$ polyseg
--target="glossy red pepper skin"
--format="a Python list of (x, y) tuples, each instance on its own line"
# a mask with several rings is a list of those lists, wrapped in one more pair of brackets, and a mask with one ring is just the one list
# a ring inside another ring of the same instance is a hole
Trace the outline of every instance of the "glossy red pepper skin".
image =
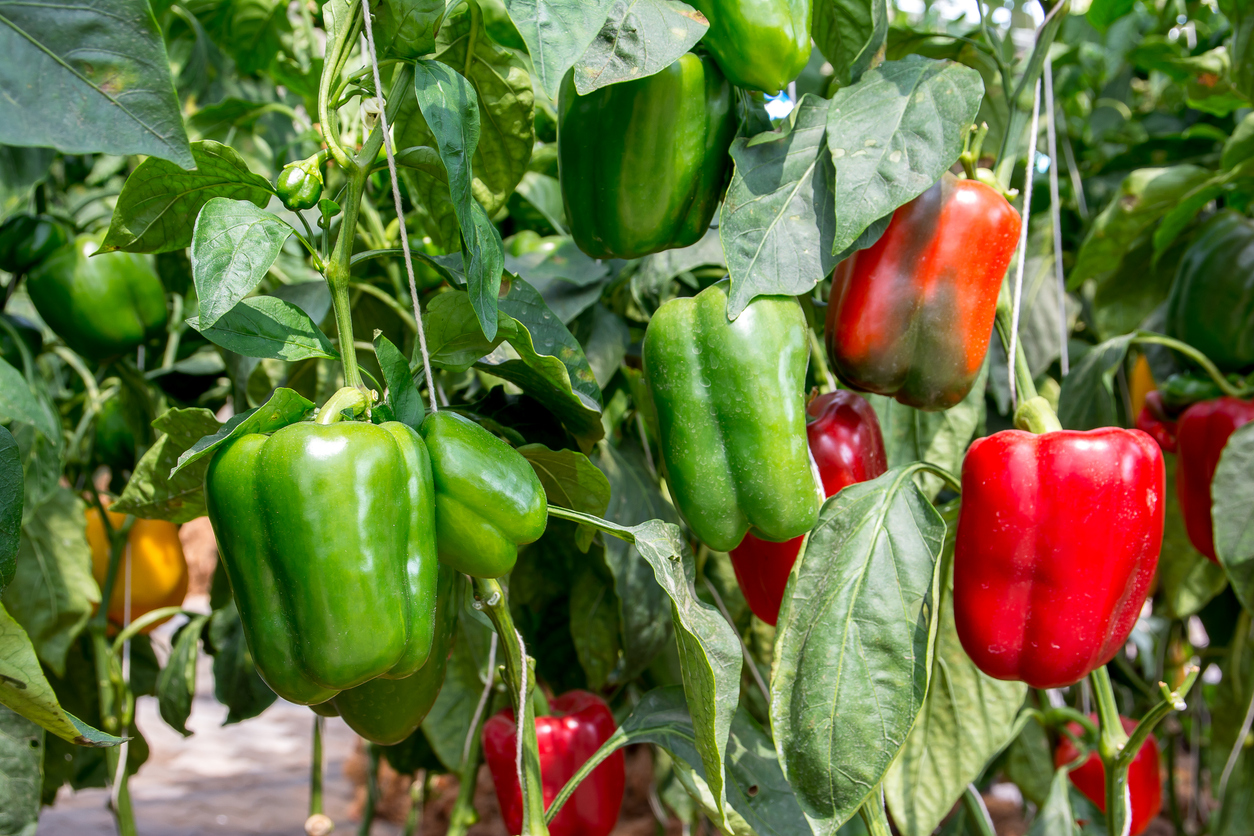
[[(1157, 740), (1151, 734), (1141, 746), (1129, 767), (1128, 782), (1131, 800), (1130, 836), (1138, 836), (1160, 812), (1162, 804), (1162, 783), (1159, 766), (1160, 758)], [(1069, 776), (1075, 787), (1104, 813), (1106, 809), (1104, 764), (1095, 750), (1081, 765), (1070, 772)], [(1070, 737), (1064, 736), (1055, 754), (1055, 766), (1060, 767), (1075, 760), (1080, 751)], [(1122, 716), (1120, 719), (1126, 733), (1131, 734), (1138, 723)], [(1078, 738), (1083, 731), (1079, 723), (1069, 723), (1068, 728)], [(1096, 721), (1095, 715), (1089, 716)]]
[[(816, 397), (806, 408), (811, 420), (806, 424), (809, 449), (817, 465), (826, 497), (832, 496), (848, 485), (876, 478), (887, 470), (886, 453), (881, 431), (874, 409), (865, 399), (848, 390), (839, 390)], [(783, 542), (773, 542), (760, 539), (749, 533), (730, 555), (739, 585), (751, 610), (763, 621), (775, 626), (789, 575), (799, 553), (805, 535)]]
[[(551, 715), (535, 718), (544, 806), (546, 810), (565, 784), (614, 732), (617, 726), (609, 707), (599, 696), (577, 689), (550, 701)], [(620, 749), (596, 768), (579, 786), (549, 826), (550, 836), (608, 836), (617, 822), (625, 790), (625, 759)], [(484, 756), (492, 776), (503, 818), (509, 833), (518, 836), (522, 830), (522, 798), (516, 770), (517, 727), (512, 709), (504, 709), (484, 723), (482, 735)]]
[(1254, 402), (1231, 397), (1225, 397), (1195, 404), (1186, 409), (1178, 421), (1176, 438), (1178, 455), (1176, 487), (1189, 538), (1195, 548), (1212, 561), (1217, 562), (1213, 533), (1211, 485), (1221, 454), (1229, 438), (1236, 429), (1254, 419)]
[(992, 188), (974, 180), (961, 180), (948, 173), (921, 195), (898, 209), (878, 243), (840, 262), (834, 273), (826, 324), (827, 347), (833, 367), (842, 380), (854, 388), (895, 397), (899, 402), (925, 410), (944, 410), (960, 402), (970, 390), (982, 366), (988, 348), (1000, 286), (1019, 237), (1020, 217), (1005, 199)]
[(1140, 613), (1156, 568), (1164, 529), (1164, 463), (1158, 444), (1140, 430), (1105, 428), (1087, 432), (1059, 431), (1039, 435), (1011, 429), (973, 442), (966, 455), (962, 473), (962, 503), (957, 527), (954, 562), (954, 605), (957, 630), (965, 651), (982, 671), (998, 679), (1023, 681), (1038, 689), (1070, 685), (1109, 661), (1123, 645)]
[(1177, 453), (1177, 421), (1167, 415), (1160, 391), (1155, 390), (1146, 394), (1144, 406), (1136, 418), (1136, 428), (1150, 435), (1157, 442), (1164, 453)]

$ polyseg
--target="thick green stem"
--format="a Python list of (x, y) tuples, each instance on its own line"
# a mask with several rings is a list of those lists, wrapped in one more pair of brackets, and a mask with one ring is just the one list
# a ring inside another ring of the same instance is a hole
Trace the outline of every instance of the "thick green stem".
[(323, 760), (322, 729), (324, 720), (322, 716), (315, 714), (312, 733), (309, 816), (323, 814)]
[(1062, 427), (1058, 418), (1048, 401), (1044, 397), (1036, 396), (1021, 403), (1014, 415), (1014, 421), (1017, 428), (1038, 434), (1060, 431)]
[[(103, 624), (92, 624), (91, 634), (100, 706), (101, 724), (104, 730), (118, 736), (124, 736), (130, 724), (126, 707), (130, 698), (128, 685), (122, 681), (121, 672), (110, 649)], [(129, 790), (127, 770), (122, 767), (126, 746), (115, 746), (105, 750), (107, 774), (111, 785), (111, 805), (119, 836), (136, 836), (137, 832)], [(101, 606), (100, 611), (105, 612), (108, 606)]]
[(981, 795), (973, 784), (968, 784), (962, 799), (964, 808), (977, 833), (981, 836), (997, 836), (989, 813)]
[(462, 763), (459, 772), (459, 793), (450, 812), (449, 825), (446, 836), (466, 836), (469, 827), (477, 823), (479, 819), (474, 803), (474, 798), (481, 759), (481, 745), (479, 737), (479, 731), (475, 729), (471, 745)]
[(503, 590), (497, 580), (476, 578), (474, 582), (476, 602), (488, 616), (498, 633), (505, 658), (505, 680), (510, 688), (519, 730), (521, 751), (520, 766), (520, 782), (523, 812), (522, 829), (524, 836), (548, 836), (546, 823), (535, 724), (534, 704), (528, 695), (534, 688), (534, 662), (524, 655), (521, 637), (514, 625)]
[(868, 831), (871, 836), (892, 836), (892, 831), (887, 819), (884, 803), (882, 788), (877, 787), (870, 798), (859, 808), (859, 814)]
[(368, 836), (371, 830), (376, 813), (379, 796), (378, 776), (379, 772), (381, 751), (379, 745), (372, 743), (367, 743), (368, 766), (366, 778), (367, 782), (367, 795), (357, 836)]
[(1131, 758), (1120, 757), (1127, 747), (1129, 740), (1121, 721), (1113, 689), (1107, 669), (1103, 666), (1093, 671), (1090, 676), (1093, 687), (1100, 726), (1098, 749), (1105, 771), (1105, 783), (1107, 832), (1113, 836), (1127, 836), (1131, 817), (1131, 801), (1127, 778)]
[(415, 836), (420, 832), (427, 794), (428, 774), (426, 770), (419, 770), (410, 787), (410, 806), (407, 814), (403, 832), (403, 836)]
[(1249, 390), (1238, 387), (1228, 380), (1218, 368), (1201, 352), (1189, 345), (1178, 340), (1162, 335), (1149, 332), (1138, 332), (1137, 336), (1132, 340), (1132, 344), (1155, 344), (1164, 346), (1184, 355), (1198, 364), (1214, 381), (1219, 388), (1227, 395), (1234, 397), (1247, 397), (1251, 394)]
[(347, 386), (340, 389), (329, 398), (319, 411), (315, 422), (321, 424), (330, 424), (343, 420), (347, 412), (352, 418), (364, 413), (368, 405), (365, 395), (360, 388), (354, 388)]

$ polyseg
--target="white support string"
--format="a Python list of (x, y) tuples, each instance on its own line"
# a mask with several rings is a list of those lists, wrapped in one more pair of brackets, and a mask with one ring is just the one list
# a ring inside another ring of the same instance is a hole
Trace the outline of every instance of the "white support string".
[(1060, 363), (1062, 376), (1069, 374), (1069, 364), (1066, 283), (1064, 273), (1058, 170), (1059, 166), (1055, 126), (1055, 105), (1052, 75), (1052, 61), (1047, 51), (1043, 71), (1048, 151), (1050, 162), (1051, 223), (1053, 227), (1054, 265), (1058, 296), (1059, 316)]
[(1012, 299), (1012, 317), (1008, 363), (1009, 387), (1012, 411), (1017, 408), (1017, 393), (1015, 369), (1015, 362), (1018, 346), (1017, 332), (1020, 315), (1023, 276), (1025, 268), (1027, 242), (1038, 132), (1041, 94), (1041, 83), (1039, 78), (1034, 89), (1034, 100), (1029, 139), (1029, 149), (1024, 182), (1022, 219), (1014, 288)]
[[(379, 69), (372, 31), (371, 14), (369, 0), (362, 0), (364, 27), (378, 105), (381, 130), (390, 174), (391, 186), (401, 242), (402, 255), (406, 268), (420, 349), (428, 390), (428, 398), (432, 413), (439, 411), (434, 382), (432, 375), (419, 301), (399, 187), (398, 178), (390, 130), (387, 122)], [(350, 230), (340, 234), (352, 234)]]

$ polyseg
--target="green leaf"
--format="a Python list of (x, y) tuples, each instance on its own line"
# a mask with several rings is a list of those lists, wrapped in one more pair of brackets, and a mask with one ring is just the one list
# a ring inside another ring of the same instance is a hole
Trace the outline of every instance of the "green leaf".
[(922, 710), (900, 754), (885, 778), (884, 791), (893, 819), (903, 836), (928, 836), (939, 826), (969, 785), (977, 779), (989, 761), (1011, 741), (1017, 713), (1028, 691), (1024, 683), (995, 680), (981, 672), (964, 652), (955, 626), (952, 591), (953, 533), (956, 527), (950, 524), (947, 529), (942, 571), (946, 579), (941, 595), (939, 623), (929, 689)]
[(31, 641), (23, 629), (4, 608), (0, 605), (0, 703), (67, 741), (89, 747), (119, 745), (123, 740), (93, 728), (62, 709), (49, 683), (43, 673)]
[(1068, 771), (1064, 769), (1057, 769), (1050, 784), (1049, 793), (1044, 806), (1040, 809), (1028, 832), (1028, 836), (1072, 836), (1080, 831), (1074, 820), (1069, 799), (1069, 788)]
[(161, 435), (140, 460), (117, 502), (112, 506), (112, 510), (147, 519), (162, 519), (181, 524), (206, 514), (203, 490), (204, 475), (208, 465), (208, 459), (202, 459), (200, 464), (182, 469), (177, 475), (171, 476), (180, 456), (202, 438), (218, 431), (221, 426), (211, 411), (201, 408), (173, 408), (166, 411), (153, 422), (153, 428)]
[(1125, 177), (1113, 199), (1094, 220), (1079, 249), (1075, 263), (1067, 277), (1067, 289), (1076, 290), (1089, 278), (1099, 278), (1117, 268), (1124, 253), (1141, 232), (1176, 206), (1183, 196), (1209, 179), (1212, 172), (1194, 165), (1179, 165), (1167, 168), (1137, 169)]
[(1131, 341), (1138, 333), (1134, 332), (1110, 339), (1090, 349), (1062, 381), (1058, 417), (1064, 428), (1075, 430), (1088, 430), (1120, 424), (1115, 392), (1115, 377), (1124, 364)]
[(812, 34), (815, 42), (834, 69), (836, 79), (844, 86), (856, 81), (869, 66), (875, 56), (886, 44), (888, 32), (887, 5), (884, 0), (818, 0), (813, 5)]
[(1153, 238), (1155, 259), (1161, 257), (1170, 247), (1193, 220), (1207, 205), (1224, 193), (1228, 178), (1224, 175), (1201, 183), (1181, 198), (1178, 203), (1165, 214), (1154, 231)]
[(933, 642), (937, 627), (938, 565), (945, 534), (945, 523), (914, 484), (912, 467), (895, 468), (874, 480), (850, 486), (825, 503), (789, 581), (777, 625), (771, 692), (776, 747), (783, 768), (816, 835), (834, 834), (873, 793), (899, 752), (922, 709), (933, 663)]
[(737, 138), (730, 149), (736, 168), (720, 213), (719, 232), (731, 281), (728, 315), (734, 318), (758, 295), (794, 295), (807, 292), (834, 268), (835, 200), (832, 190), (833, 175), (830, 157), (824, 150), (829, 102), (813, 95), (805, 95), (795, 109), (785, 132), (766, 132), (750, 139)]
[[(485, 686), (496, 671), (489, 670), (489, 651), (493, 632), (492, 627), (466, 614), (463, 600), (463, 609), (459, 616), (458, 631), (446, 672), (444, 685), (422, 725), (422, 730), (445, 768), (455, 773), (460, 767), (465, 743), (475, 711)], [(497, 665), (503, 662), (502, 652), (498, 649), (496, 660)]]
[[(619, 618), (621, 607), (614, 591), (613, 581), (599, 556), (601, 549), (595, 549), (576, 565), (569, 592), (570, 626), (571, 640), (587, 680), (587, 688), (595, 692), (603, 690), (621, 657), (621, 626)], [(577, 530), (581, 533), (589, 528), (582, 526)]]
[(567, 221), (560, 183), (558, 178), (532, 171), (526, 171), (516, 188), (517, 193), (535, 208), (559, 234), (565, 235), (567, 231)]
[(726, 262), (718, 228), (707, 231), (700, 241), (686, 248), (667, 250), (644, 257), (631, 279), (631, 289), (634, 300), (644, 308), (644, 297), (649, 297), (651, 304), (645, 309), (654, 310), (661, 304), (651, 300), (662, 299), (669, 283), (681, 275), (705, 266), (726, 267)]
[(199, 302), (199, 325), (205, 328), (211, 327), (257, 287), (266, 275), (293, 229), (274, 215), (244, 201), (218, 197), (210, 200), (205, 204), (195, 222), (190, 253), (194, 281)]
[(613, 0), (506, 0), (505, 4), (510, 17), (526, 45), (537, 74), (540, 86), (553, 101), (557, 99), (559, 86), (564, 76), (584, 54), (597, 36), (614, 6)]
[(299, 306), (274, 296), (257, 296), (244, 299), (220, 317), (209, 327), (201, 327), (199, 317), (188, 319), (188, 325), (214, 344), (246, 357), (271, 358), (293, 362), (311, 358), (338, 359), (339, 355), (327, 337)]
[[(959, 473), (965, 452), (976, 431), (983, 423), (986, 410), (985, 393), (988, 368), (987, 362), (968, 395), (954, 407), (940, 412), (926, 412), (900, 403), (891, 397), (869, 394), (864, 396), (875, 409), (884, 439), (889, 468), (898, 467), (918, 461), (934, 464), (952, 473)], [(934, 499), (944, 485), (940, 477), (928, 472), (916, 473), (916, 481), (929, 499)]]
[[(545, 246), (517, 257), (506, 256), (506, 269), (517, 275), (539, 292), (546, 306), (564, 323), (568, 324), (598, 300), (610, 275), (609, 266), (584, 254), (570, 237), (558, 240), (551, 248)], [(523, 290), (519, 294), (511, 293), (505, 306), (515, 306)]]
[(714, 819), (725, 827), (726, 781), (724, 767), (732, 718), (738, 701), (742, 664), (740, 644), (734, 630), (718, 610), (700, 601), (694, 593), (695, 562), (688, 544), (677, 525), (655, 519), (630, 528), (636, 549), (652, 568), (657, 582), (670, 598), (684, 691), (694, 727), (694, 738), (712, 798)]
[(44, 730), (36, 724), (4, 706), (0, 706), (0, 833), (16, 836), (34, 836), (40, 814), (44, 748)]
[(259, 676), (247, 646), (240, 618), (234, 600), (225, 607), (212, 613), (205, 638), (207, 651), (214, 656), (213, 669), (215, 698), (229, 709), (224, 725), (236, 723), (259, 715), (278, 698)]
[(230, 440), (249, 433), (271, 433), (285, 426), (303, 420), (313, 413), (315, 405), (293, 390), (279, 386), (265, 404), (256, 409), (234, 416), (215, 433), (202, 438), (180, 455), (175, 466), (170, 473), (171, 479), (192, 465), (211, 455)]
[(194, 225), (203, 206), (211, 199), (217, 197), (249, 201), (259, 208), (265, 207), (274, 191), (269, 181), (252, 173), (243, 158), (232, 147), (211, 141), (199, 141), (191, 146), (197, 169), (188, 172), (168, 161), (154, 157), (147, 158), (128, 177), (117, 200), (108, 231), (100, 247), (101, 253), (116, 250), (144, 253), (161, 253), (185, 248), (191, 243)]
[[(8, 430), (0, 426), (0, 595), (13, 579), (16, 569), (16, 559), (20, 542), (24, 488), (24, 478), (18, 445)], [(606, 490), (608, 502), (608, 484)]]
[[(534, 123), (534, 91), (525, 58), (494, 43), (485, 31), (478, 6), (469, 3), (448, 16), (437, 37), (437, 60), (461, 73), (476, 90), (480, 120), (479, 138), (470, 163), (473, 172), (472, 193), (490, 218), (499, 213), (526, 172), (535, 142)], [(414, 98), (407, 96), (395, 120), (395, 135), (401, 152), (397, 161), (412, 168), (406, 175), (429, 233), (446, 251), (456, 248), (458, 224), (450, 196), (446, 172), (435, 149), (436, 142)]]
[[(528, 444), (518, 448), (518, 452), (531, 464), (545, 490), (548, 503), (603, 517), (610, 502), (611, 487), (605, 476), (584, 453), (572, 450), (551, 450), (543, 444)], [(586, 552), (597, 532), (589, 526), (580, 526), (576, 538), (580, 550)]]
[(614, 0), (603, 26), (574, 66), (574, 83), (579, 95), (586, 95), (594, 90), (619, 82), (650, 76), (667, 67), (692, 48), (708, 29), (709, 25), (702, 14), (686, 3), (667, 0)]
[(869, 225), (926, 191), (959, 157), (967, 130), (975, 118), (985, 91), (979, 72), (956, 63), (909, 56), (903, 60), (886, 62), (865, 73), (858, 82), (835, 92), (828, 110), (827, 141), (835, 168), (835, 233), (830, 252), (839, 253), (855, 241)]
[(101, 596), (93, 576), (91, 550), (86, 538), (85, 503), (70, 489), (57, 487), (47, 500), (33, 510), (24, 525), (13, 579), (0, 600), (29, 636), (42, 660), (56, 675), (64, 675), (67, 649), (86, 624)]
[(67, 154), (104, 153), (118, 155), (141, 154), (163, 158), (190, 169), (193, 165), (161, 31), (147, 0), (50, 0), (35, 4), (6, 4), (0, 17), (0, 87), (6, 94), (0, 101), (0, 145), (53, 147)]
[(1163, 541), (1159, 557), (1157, 573), (1159, 591), (1155, 607), (1162, 607), (1164, 615), (1177, 619), (1185, 619), (1198, 612), (1225, 588), (1228, 582), (1223, 568), (1207, 558), (1195, 549), (1188, 537), (1176, 490), (1176, 456), (1164, 454), (1166, 475), (1165, 496), (1165, 521)]
[[(782, 772), (769, 737), (744, 708), (740, 706), (731, 721), (726, 759), (728, 817), (732, 824), (729, 830), (738, 836), (804, 836), (811, 831), (794, 794)], [(685, 766), (678, 777), (709, 817), (716, 819), (720, 816), (710, 790), (704, 761), (699, 754), (692, 718), (685, 703), (684, 691), (677, 685), (650, 690), (636, 704), (614, 737), (624, 743), (653, 743)]]
[(463, 264), (471, 299), (485, 335), (490, 339), (495, 336), (497, 325), (497, 305), (504, 254), (499, 232), (473, 197), (471, 161), (479, 142), (480, 120), (477, 95), (469, 81), (452, 68), (436, 60), (418, 60), (415, 67), (414, 90), (423, 117), (435, 140), (446, 171), (453, 208), (457, 216), (461, 233)]
[[(610, 683), (628, 683), (645, 670), (672, 639), (673, 627), (668, 615), (670, 604), (668, 596), (659, 584), (649, 563), (643, 559), (635, 545), (614, 537), (604, 537), (604, 561), (614, 579), (614, 589), (620, 607), (619, 616), (622, 632), (620, 665), (610, 676)], [(595, 463), (607, 479), (610, 490), (609, 503), (604, 513), (605, 518), (621, 525), (635, 525), (648, 520), (658, 520), (677, 525), (680, 520), (675, 510), (662, 495), (656, 480), (647, 473), (643, 454), (638, 447), (625, 446), (620, 450), (603, 441), (597, 445)]]
[(1233, 590), (1247, 611), (1254, 612), (1254, 424), (1246, 424), (1235, 431), (1226, 444), (1217, 466), (1211, 488), (1213, 505), (1212, 509), (1215, 549), (1220, 563), (1228, 574)]
[(198, 651), (202, 632), (209, 620), (210, 615), (196, 615), (180, 628), (173, 638), (171, 653), (166, 665), (160, 672), (157, 679), (158, 706), (162, 719), (175, 730), (185, 737), (192, 735), (185, 725), (190, 713), (196, 690)]
[(1254, 156), (1254, 113), (1248, 113), (1238, 122), (1231, 135), (1224, 143), (1221, 159), (1221, 168), (1229, 171)]
[(28, 423), (50, 440), (59, 440), (61, 435), (60, 424), (36, 395), (21, 372), (0, 358), (0, 419), (6, 419)]
[(387, 392), (387, 401), (397, 420), (417, 429), (424, 419), (426, 410), (410, 369), (409, 362), (395, 345), (378, 331), (374, 340), (376, 358), (384, 376)]
[(1100, 32), (1105, 32), (1112, 23), (1132, 12), (1134, 5), (1134, 0), (1093, 0), (1086, 14), (1089, 23)]

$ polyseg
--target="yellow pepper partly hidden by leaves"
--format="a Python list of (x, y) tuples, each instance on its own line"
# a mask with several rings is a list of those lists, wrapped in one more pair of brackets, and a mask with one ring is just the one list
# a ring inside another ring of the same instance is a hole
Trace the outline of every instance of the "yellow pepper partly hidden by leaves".
[[(128, 535), (128, 551), (131, 562), (131, 604), (129, 618), (125, 618), (126, 570), (125, 557), (119, 568), (108, 611), (108, 620), (118, 625), (131, 622), (157, 608), (182, 605), (188, 589), (188, 570), (178, 533), (178, 525), (162, 520), (135, 519)], [(109, 539), (97, 508), (86, 510), (87, 536), (92, 550), (93, 574), (98, 584), (104, 586), (110, 558)], [(115, 530), (123, 525), (126, 518), (124, 514), (109, 512), (109, 521)], [(147, 627), (143, 632), (150, 632), (162, 621)]]

